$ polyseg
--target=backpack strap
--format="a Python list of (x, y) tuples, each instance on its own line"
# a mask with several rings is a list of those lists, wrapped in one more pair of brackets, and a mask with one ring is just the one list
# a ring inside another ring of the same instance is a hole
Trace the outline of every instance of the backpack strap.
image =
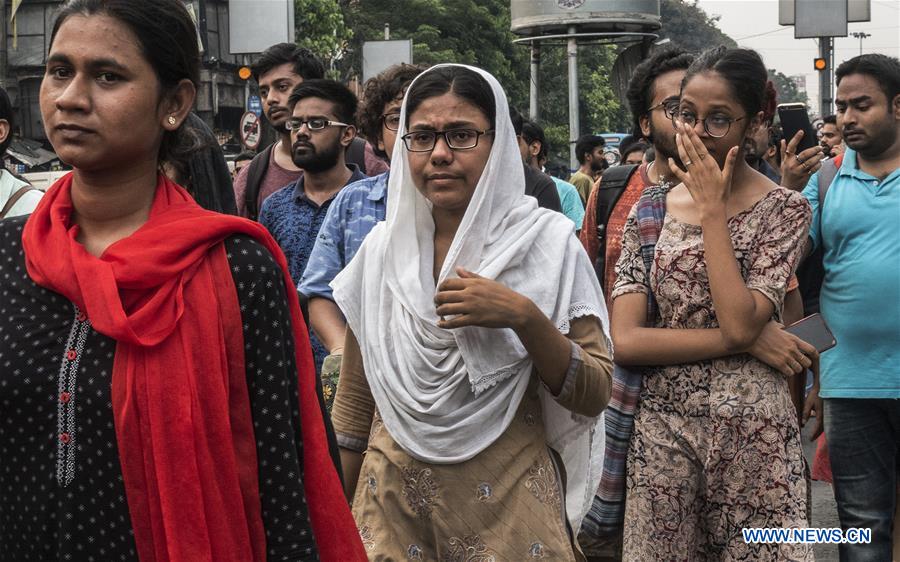
[(595, 269), (601, 282), (605, 274), (606, 227), (610, 216), (613, 209), (625, 190), (638, 165), (623, 165), (609, 168), (603, 173), (598, 189), (596, 209), (596, 232), (599, 242), (599, 247)]
[(843, 157), (843, 153), (836, 157), (825, 161), (820, 169), (818, 173), (818, 196), (820, 215), (824, 204), (825, 196), (829, 188), (837, 174), (842, 163)]
[(256, 155), (248, 166), (248, 171), (246, 187), (244, 195), (244, 201), (248, 216), (252, 220), (257, 221), (259, 213), (258, 200), (262, 180), (267, 171), (272, 152), (277, 142), (269, 146), (260, 153)]
[(360, 137), (356, 136), (347, 149), (346, 158), (347, 163), (357, 164), (357, 166), (363, 174), (367, 174), (365, 162), (365, 155), (366, 141)]
[(20, 188), (14, 193), (10, 197), (0, 212), (0, 219), (4, 219), (10, 211), (23, 195), (30, 191), (37, 191), (37, 189), (29, 185), (25, 185)]

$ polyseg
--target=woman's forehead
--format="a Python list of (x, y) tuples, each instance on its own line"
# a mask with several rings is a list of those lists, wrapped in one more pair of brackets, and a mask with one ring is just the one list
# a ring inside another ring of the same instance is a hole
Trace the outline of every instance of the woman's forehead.
[(470, 101), (451, 92), (440, 95), (429, 97), (422, 101), (410, 116), (410, 124), (421, 122), (427, 123), (440, 122), (456, 122), (465, 121), (474, 124), (483, 124), (487, 122), (487, 117), (481, 109)]

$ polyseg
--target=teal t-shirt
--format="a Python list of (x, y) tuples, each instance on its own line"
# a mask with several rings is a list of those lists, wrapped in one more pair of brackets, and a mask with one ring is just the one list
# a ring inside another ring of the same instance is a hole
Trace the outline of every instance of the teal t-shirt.
[(571, 220), (575, 223), (575, 230), (577, 231), (581, 229), (585, 212), (578, 190), (574, 185), (559, 178), (551, 176), (556, 186), (561, 204), (562, 212)]
[(847, 149), (842, 165), (827, 192), (823, 209), (819, 209), (818, 174), (813, 175), (803, 192), (813, 210), (810, 237), (816, 247), (823, 246), (825, 275), (820, 296), (820, 311), (834, 334), (838, 345), (821, 355), (821, 396), (825, 398), (900, 398), (900, 169), (895, 170), (881, 181), (859, 170), (855, 151)]

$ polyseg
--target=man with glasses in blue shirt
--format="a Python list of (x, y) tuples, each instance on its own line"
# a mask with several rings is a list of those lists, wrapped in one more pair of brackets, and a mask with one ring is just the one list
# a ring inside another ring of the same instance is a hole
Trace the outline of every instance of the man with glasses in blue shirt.
[[(330, 283), (355, 255), (364, 239), (376, 224), (385, 219), (389, 171), (377, 176), (360, 180), (343, 188), (332, 202), (320, 230), (297, 290), (308, 299), (309, 321), (313, 332), (328, 352), (321, 370), (324, 397), (329, 411), (334, 399), (342, 356), (346, 327), (344, 318), (333, 299)], [(365, 86), (362, 105), (358, 113), (360, 131), (382, 155), (390, 160), (400, 123), (400, 112), (404, 93), (414, 78), (425, 69), (421, 66), (401, 64), (391, 67), (369, 80)]]
[[(276, 192), (265, 200), (260, 211), (260, 223), (269, 230), (286, 255), (291, 276), (295, 281), (302, 278), (318, 234), (330, 205), (344, 186), (365, 178), (356, 165), (346, 163), (345, 156), (346, 149), (356, 136), (355, 116), (358, 99), (345, 85), (333, 80), (318, 79), (305, 81), (293, 91), (288, 101), (291, 117), (286, 120), (285, 127), (290, 131), (291, 153), (294, 164), (305, 172), (300, 179)], [(313, 332), (310, 337), (318, 373), (328, 352)]]

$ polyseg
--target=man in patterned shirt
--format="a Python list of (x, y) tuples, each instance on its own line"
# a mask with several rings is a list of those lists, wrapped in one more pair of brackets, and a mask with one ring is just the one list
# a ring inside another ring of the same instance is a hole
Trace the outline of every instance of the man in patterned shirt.
[[(290, 135), (293, 163), (305, 172), (297, 181), (286, 186), (265, 200), (260, 212), (260, 223), (268, 229), (279, 244), (287, 257), (291, 277), (296, 281), (302, 277), (321, 226), (330, 205), (340, 190), (348, 184), (365, 178), (356, 165), (346, 163), (345, 151), (356, 135), (355, 117), (357, 98), (345, 85), (332, 80), (306, 80), (295, 89), (288, 100), (291, 116), (286, 122)], [(318, 373), (328, 351), (312, 333), (310, 337)]]

